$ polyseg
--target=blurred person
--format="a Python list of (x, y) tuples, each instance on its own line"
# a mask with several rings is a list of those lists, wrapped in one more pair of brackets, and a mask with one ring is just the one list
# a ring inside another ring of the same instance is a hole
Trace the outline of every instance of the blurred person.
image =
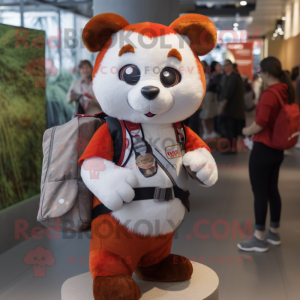
[(222, 66), (217, 61), (213, 61), (210, 67), (210, 71), (208, 75), (206, 93), (202, 103), (202, 110), (200, 114), (200, 118), (203, 122), (203, 140), (217, 137), (217, 133), (214, 130), (214, 119), (218, 114), (218, 95), (220, 91), (220, 87), (222, 76), (220, 72)]
[(209, 68), (210, 69), (207, 62), (204, 60), (203, 61), (202, 59), (201, 64), (203, 68), (206, 79), (209, 77), (209, 72), (210, 72)]
[(66, 100), (69, 104), (76, 100), (76, 114), (86, 114), (93, 115), (100, 112), (101, 110), (100, 106), (94, 95), (92, 87), (92, 77), (93, 67), (89, 60), (81, 60), (78, 67), (81, 75), (81, 78), (74, 80), (71, 85), (67, 94)]
[[(182, 122), (187, 126), (190, 127), (198, 136), (202, 136), (203, 134), (203, 129), (202, 125), (200, 121), (200, 117), (199, 116), (203, 107), (201, 103), (201, 105), (197, 111), (191, 116)], [(201, 61), (201, 62), (205, 76), (206, 82), (206, 88), (208, 83), (209, 78), (208, 74), (209, 72), (209, 68), (207, 62), (204, 60)]]
[(239, 74), (240, 76), (239, 68), (238, 70), (238, 65), (235, 63), (233, 63), (233, 69), (235, 73), (235, 74)]
[[(300, 102), (300, 65), (298, 68), (298, 74), (299, 74), (295, 80), (295, 84), (296, 96), (297, 101), (298, 105)], [(298, 149), (300, 149), (300, 136), (299, 134), (298, 142), (295, 147)]]
[(296, 81), (299, 75), (299, 66), (297, 66), (292, 69), (291, 78), (293, 85), (296, 91)]
[(244, 91), (245, 108), (246, 112), (250, 112), (254, 110), (256, 105), (255, 102), (255, 96), (254, 92), (250, 83), (247, 75), (243, 75)]
[(222, 89), (222, 101), (220, 105), (220, 113), (222, 116), (221, 124), (222, 130), (222, 137), (226, 138), (230, 142), (231, 150), (221, 153), (236, 153), (234, 143), (236, 142), (239, 135), (242, 135), (242, 129), (245, 125), (245, 116), (244, 93), (244, 85), (241, 77), (239, 74), (237, 66), (236, 65), (235, 69), (233, 64), (230, 60), (226, 59), (225, 62), (225, 77)]
[[(263, 82), (267, 88), (262, 94), (259, 102), (256, 108), (256, 118), (252, 125), (243, 129), (243, 134), (246, 136), (254, 135), (253, 140), (253, 148), (250, 156), (249, 165), (249, 171), (250, 179), (254, 196), (255, 230), (254, 236), (248, 240), (238, 244), (238, 246), (241, 250), (250, 251), (264, 252), (268, 250), (268, 243), (275, 245), (281, 245), (281, 240), (279, 235), (279, 231), (281, 208), (281, 198), (278, 189), (278, 180), (280, 167), (284, 157), (284, 151), (272, 148), (271, 140), (273, 135), (273, 130), (276, 119), (281, 109), (281, 105), (278, 98), (271, 90), (276, 89), (286, 103), (292, 103), (296, 100), (293, 86), (290, 77), (282, 68), (280, 61), (274, 57), (268, 57), (260, 62), (261, 69), (260, 73)], [(268, 208), (268, 202), (269, 200), (271, 218), (270, 219), (270, 227), (265, 236), (265, 225)]]
[(253, 78), (252, 84), (252, 88), (254, 92), (255, 96), (255, 100), (254, 101), (256, 105), (258, 104), (262, 89), (262, 81), (260, 77), (259, 78), (258, 74), (255, 74)]

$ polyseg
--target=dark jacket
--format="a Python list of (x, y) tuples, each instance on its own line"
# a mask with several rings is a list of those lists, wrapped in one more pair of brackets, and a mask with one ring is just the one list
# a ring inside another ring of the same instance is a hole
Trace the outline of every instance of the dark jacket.
[(219, 94), (220, 92), (222, 76), (222, 74), (218, 74), (216, 75), (211, 75), (209, 78), (208, 85), (206, 91), (209, 92), (213, 92)]
[(228, 102), (225, 108), (224, 114), (229, 117), (236, 119), (245, 119), (245, 115), (244, 92), (244, 84), (240, 75), (235, 73), (236, 72), (233, 72), (229, 75), (224, 75), (226, 76), (222, 91), (222, 98), (228, 100)]

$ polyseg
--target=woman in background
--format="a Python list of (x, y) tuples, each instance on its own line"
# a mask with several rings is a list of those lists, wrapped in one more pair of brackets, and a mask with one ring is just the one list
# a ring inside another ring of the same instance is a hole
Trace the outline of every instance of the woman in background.
[(296, 91), (296, 81), (299, 75), (299, 66), (297, 66), (292, 69), (291, 78), (293, 85)]
[[(256, 108), (256, 118), (252, 125), (243, 129), (243, 134), (246, 136), (254, 135), (253, 141), (254, 143), (249, 162), (249, 169), (250, 179), (254, 196), (255, 226), (255, 232), (253, 237), (246, 241), (238, 244), (238, 246), (241, 250), (250, 251), (264, 252), (268, 250), (268, 243), (275, 245), (281, 245), (281, 240), (279, 234), (279, 230), (281, 210), (281, 198), (278, 189), (278, 180), (280, 167), (284, 157), (283, 150), (279, 150), (272, 147), (272, 142), (273, 130), (275, 122), (281, 109), (280, 101), (272, 90), (276, 90), (278, 92), (285, 103), (294, 103), (295, 99), (294, 89), (289, 75), (283, 70), (280, 61), (274, 57), (268, 57), (260, 62), (261, 69), (260, 73), (263, 82), (267, 88), (261, 95), (260, 100)], [(270, 229), (265, 233), (265, 225), (268, 208), (268, 201), (270, 206)]]
[[(183, 123), (195, 132), (198, 136), (202, 136), (203, 134), (203, 130), (199, 117), (199, 115), (202, 109), (202, 104), (197, 111), (192, 115), (190, 117), (183, 121)], [(201, 62), (205, 76), (206, 81), (206, 85), (207, 87), (208, 79), (208, 75), (207, 73), (209, 68), (207, 62), (204, 60), (201, 61)]]
[(66, 99), (68, 103), (73, 103), (71, 102), (76, 101), (76, 114), (84, 114), (93, 115), (100, 112), (101, 110), (100, 106), (94, 95), (92, 87), (92, 76), (93, 68), (91, 63), (87, 60), (82, 60), (79, 64), (79, 70), (82, 77), (73, 81), (67, 94), (67, 99)]
[(217, 137), (217, 134), (214, 129), (214, 119), (218, 114), (218, 108), (219, 104), (218, 99), (218, 95), (220, 91), (220, 87), (222, 76), (221, 71), (221, 65), (217, 61), (213, 61), (211, 64), (208, 76), (206, 92), (201, 108), (202, 108), (200, 115), (200, 119), (203, 120), (204, 129), (203, 140)]
[(256, 73), (253, 77), (252, 86), (255, 96), (255, 104), (257, 105), (259, 101), (260, 95), (261, 95), (262, 85), (261, 79)]

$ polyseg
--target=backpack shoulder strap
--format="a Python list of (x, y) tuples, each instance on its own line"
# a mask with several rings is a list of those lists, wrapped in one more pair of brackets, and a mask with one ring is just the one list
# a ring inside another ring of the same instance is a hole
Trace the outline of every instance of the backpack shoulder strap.
[(179, 122), (173, 123), (173, 125), (175, 132), (177, 142), (180, 144), (182, 152), (183, 151), (185, 151), (186, 138), (186, 134), (183, 122), (181, 121)]
[(143, 138), (144, 135), (140, 124), (127, 121), (118, 120), (118, 119), (108, 116), (106, 119), (109, 131), (113, 141), (114, 153), (113, 162), (118, 166), (125, 167), (130, 157), (133, 150), (132, 136), (135, 131), (141, 131)]
[(282, 97), (278, 91), (274, 88), (269, 88), (268, 90), (275, 94), (281, 105), (283, 108), (285, 105), (285, 103), (283, 99), (282, 98)]
[(126, 143), (126, 133), (125, 126), (123, 122), (115, 118), (111, 117), (107, 117), (106, 120), (111, 137), (113, 141), (114, 152), (113, 161), (116, 165), (121, 166), (124, 158)]

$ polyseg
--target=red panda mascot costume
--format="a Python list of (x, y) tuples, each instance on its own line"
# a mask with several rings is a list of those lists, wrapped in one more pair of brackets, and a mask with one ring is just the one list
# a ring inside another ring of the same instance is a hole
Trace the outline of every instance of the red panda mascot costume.
[[(207, 17), (195, 14), (187, 14), (176, 19), (169, 27), (148, 22), (130, 25), (123, 17), (112, 13), (105, 13), (93, 17), (84, 28), (82, 36), (85, 45), (90, 52), (99, 52), (96, 60), (93, 73), (93, 87), (94, 93), (104, 112), (109, 116), (106, 123), (100, 127), (91, 140), (79, 161), (83, 181), (94, 195), (93, 221), (91, 226), (90, 269), (93, 279), (93, 291), (95, 300), (136, 300), (140, 298), (140, 289), (132, 277), (133, 273), (140, 279), (151, 281), (176, 282), (190, 279), (193, 271), (190, 261), (179, 255), (170, 254), (174, 232), (180, 224), (189, 205), (188, 178), (189, 173), (201, 186), (212, 186), (217, 180), (218, 174), (215, 162), (207, 145), (190, 129), (183, 125), (182, 121), (192, 115), (199, 107), (205, 93), (205, 76), (198, 56), (206, 54), (215, 47), (217, 36), (215, 27)], [(84, 164), (95, 165), (95, 175)]]

